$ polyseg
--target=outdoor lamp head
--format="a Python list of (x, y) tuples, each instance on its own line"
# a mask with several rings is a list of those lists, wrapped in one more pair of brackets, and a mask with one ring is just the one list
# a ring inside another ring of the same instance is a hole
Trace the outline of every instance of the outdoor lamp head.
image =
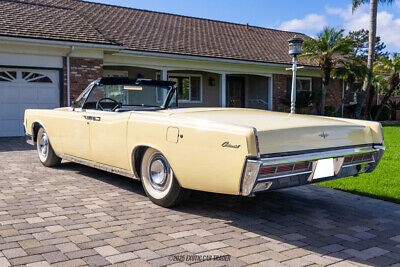
[(295, 37), (288, 40), (289, 46), (289, 55), (296, 56), (302, 53), (302, 47), (303, 39), (296, 36)]

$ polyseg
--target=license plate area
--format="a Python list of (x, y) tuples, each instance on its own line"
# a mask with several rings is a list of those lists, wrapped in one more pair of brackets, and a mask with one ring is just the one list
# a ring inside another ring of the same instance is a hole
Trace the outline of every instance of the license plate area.
[(317, 164), (313, 175), (313, 180), (325, 178), (334, 176), (334, 160), (333, 158), (329, 158), (327, 159), (322, 159), (318, 160), (316, 164)]

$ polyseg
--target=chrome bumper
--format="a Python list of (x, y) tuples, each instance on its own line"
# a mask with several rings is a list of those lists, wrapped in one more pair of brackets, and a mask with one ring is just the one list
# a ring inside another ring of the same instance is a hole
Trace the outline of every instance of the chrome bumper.
[[(385, 146), (369, 146), (341, 149), (288, 156), (253, 159), (247, 159), (245, 163), (244, 170), (241, 181), (240, 194), (244, 196), (248, 196), (258, 192), (308, 184), (357, 175), (366, 172), (371, 172), (375, 169), (381, 158), (385, 150)], [(312, 179), (319, 159), (334, 158), (334, 176), (318, 179)], [(301, 166), (305, 167), (301, 169), (295, 166)], [(263, 173), (263, 170), (268, 170), (268, 173)], [(284, 171), (279, 171), (281, 166)]]

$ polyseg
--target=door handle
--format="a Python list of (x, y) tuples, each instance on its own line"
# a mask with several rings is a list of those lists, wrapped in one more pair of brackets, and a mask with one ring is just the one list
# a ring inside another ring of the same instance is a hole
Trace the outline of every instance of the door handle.
[(88, 116), (85, 115), (83, 116), (86, 120), (99, 121), (101, 120), (101, 117), (93, 116)]

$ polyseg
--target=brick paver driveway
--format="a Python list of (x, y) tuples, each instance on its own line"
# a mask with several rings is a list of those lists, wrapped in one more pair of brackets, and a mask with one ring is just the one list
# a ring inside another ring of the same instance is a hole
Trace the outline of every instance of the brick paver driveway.
[(167, 209), (154, 205), (146, 198), (139, 182), (76, 164), (65, 162), (61, 167), (53, 169), (43, 167), (39, 162), (35, 151), (20, 138), (0, 138), (0, 266), (29, 264), (33, 266), (58, 265), (68, 266), (81, 265), (106, 265), (119, 263), (123, 265), (159, 265), (174, 264), (184, 266), (188, 264), (219, 265), (245, 265), (250, 264), (285, 265), (335, 265), (339, 266), (364, 265), (394, 265), (400, 261), (400, 206), (390, 203), (314, 186), (308, 186), (274, 192), (255, 198), (244, 198), (194, 192), (185, 205), (175, 209)]

